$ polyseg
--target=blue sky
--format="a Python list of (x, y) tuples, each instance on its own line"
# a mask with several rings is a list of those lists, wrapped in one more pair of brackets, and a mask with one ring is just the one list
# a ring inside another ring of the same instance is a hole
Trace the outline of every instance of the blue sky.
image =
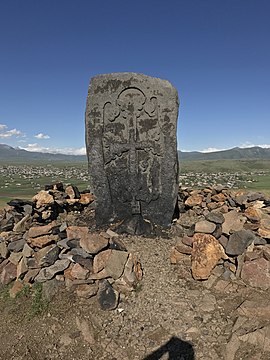
[(56, 151), (79, 154), (84, 152), (84, 115), (89, 78), (102, 73), (132, 71), (169, 80), (179, 90), (180, 106), (178, 128), (178, 148), (184, 150), (224, 149), (239, 146), (261, 145), (270, 147), (270, 0), (264, 0), (75, 0), (5, 0), (0, 1), (0, 143), (21, 147), (30, 150)]

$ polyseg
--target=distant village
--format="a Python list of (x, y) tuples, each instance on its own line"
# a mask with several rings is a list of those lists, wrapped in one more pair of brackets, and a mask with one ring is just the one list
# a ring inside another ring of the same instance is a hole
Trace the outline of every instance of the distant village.
[[(68, 166), (60, 168), (50, 165), (42, 167), (29, 165), (21, 166), (7, 165), (9, 166), (0, 166), (0, 189), (9, 188), (11, 185), (20, 188), (22, 185), (27, 183), (32, 188), (39, 191), (44, 185), (44, 181), (47, 181), (48, 183), (60, 181), (67, 184), (75, 180), (80, 183), (85, 183), (85, 189), (87, 189), (89, 179), (87, 167), (85, 166), (80, 167)], [(239, 172), (231, 173), (227, 172), (213, 173), (196, 173), (192, 172), (180, 174), (179, 179), (180, 186), (185, 187), (191, 187), (198, 188), (216, 185), (221, 185), (228, 188), (245, 188), (248, 183), (256, 182), (255, 177), (266, 175), (264, 171), (257, 171), (255, 172)]]

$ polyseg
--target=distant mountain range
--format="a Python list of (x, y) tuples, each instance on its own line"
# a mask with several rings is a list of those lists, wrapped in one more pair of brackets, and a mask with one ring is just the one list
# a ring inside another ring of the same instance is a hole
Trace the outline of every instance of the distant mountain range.
[(1, 162), (5, 161), (6, 163), (20, 161), (20, 162), (27, 161), (42, 161), (46, 162), (59, 161), (68, 161), (75, 162), (77, 161), (84, 162), (88, 161), (86, 155), (72, 155), (58, 154), (54, 154), (38, 152), (32, 152), (17, 148), (14, 148), (8, 145), (0, 144), (0, 160)]
[[(204, 153), (195, 151), (193, 152), (186, 152), (178, 151), (178, 156), (179, 160), (246, 160), (251, 159), (270, 160), (270, 148), (253, 147), (247, 148), (242, 148), (237, 147), (227, 150)], [(20, 161), (42, 161), (46, 162), (59, 161), (82, 162), (86, 162), (88, 158), (84, 155), (75, 155), (55, 154), (36, 152), (31, 152), (21, 149), (12, 147), (4, 144), (0, 144), (0, 161), (6, 163)]]
[(253, 147), (247, 148), (242, 148), (236, 147), (231, 149), (220, 151), (211, 152), (205, 153), (195, 151), (193, 152), (186, 152), (178, 151), (178, 158), (184, 160), (240, 160), (257, 159), (264, 160), (270, 159), (270, 148), (263, 148), (257, 146)]

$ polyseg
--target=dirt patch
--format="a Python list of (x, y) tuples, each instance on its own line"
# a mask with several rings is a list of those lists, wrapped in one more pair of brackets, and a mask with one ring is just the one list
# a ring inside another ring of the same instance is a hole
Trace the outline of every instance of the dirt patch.
[[(267, 326), (268, 318), (252, 320), (249, 315), (239, 313), (238, 309), (247, 299), (255, 302), (259, 300), (267, 305), (269, 301), (269, 291), (260, 291), (244, 285), (240, 280), (227, 282), (221, 278), (211, 285), (211, 279), (204, 281), (197, 281), (192, 278), (189, 264), (182, 263), (177, 265), (170, 265), (170, 251), (176, 240), (158, 238), (152, 239), (128, 236), (121, 237), (128, 250), (139, 255), (143, 267), (144, 275), (142, 282), (132, 294), (122, 295), (118, 309), (111, 311), (101, 311), (95, 298), (82, 299), (63, 288), (48, 306), (41, 307), (40, 311), (33, 311), (33, 296), (27, 293), (13, 300), (8, 298), (6, 289), (2, 287), (0, 300), (1, 312), (0, 343), (0, 359), (21, 360), (61, 359), (65, 360), (114, 359), (180, 359), (184, 360), (221, 359), (254, 359), (267, 360), (270, 356), (267, 344), (263, 347), (260, 341), (248, 341), (243, 335), (253, 333)], [(237, 325), (241, 320), (243, 325)]]

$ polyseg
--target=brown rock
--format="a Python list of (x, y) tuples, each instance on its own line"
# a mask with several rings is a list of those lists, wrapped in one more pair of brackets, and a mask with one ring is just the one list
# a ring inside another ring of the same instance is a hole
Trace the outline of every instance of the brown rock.
[(203, 196), (198, 194), (194, 194), (187, 198), (186, 202), (185, 200), (185, 205), (190, 206), (188, 207), (193, 207), (198, 205), (202, 205), (201, 204), (203, 200)]
[(173, 264), (177, 264), (183, 262), (184, 259), (186, 255), (185, 255), (177, 250), (175, 247), (173, 247), (170, 255), (170, 263)]
[(81, 195), (81, 196), (79, 200), (79, 204), (80, 203), (83, 205), (87, 205), (93, 202), (94, 200), (95, 199), (93, 194), (89, 193), (84, 193), (82, 194)]
[(223, 215), (225, 219), (225, 220), (223, 224), (222, 225), (222, 229), (223, 233), (229, 235), (231, 231), (238, 231), (243, 229), (244, 224), (246, 221), (246, 217), (239, 213), (235, 210), (233, 210)]
[(65, 189), (65, 193), (68, 195), (70, 199), (79, 199), (80, 197), (80, 193), (77, 187), (73, 185), (68, 185)]
[(67, 236), (68, 240), (77, 239), (81, 240), (80, 239), (88, 236), (89, 232), (89, 231), (88, 227), (84, 226), (70, 226), (66, 228)]
[(226, 200), (226, 196), (222, 193), (217, 193), (219, 194), (214, 195), (211, 197), (213, 201), (220, 203), (224, 202)]
[(13, 284), (13, 285), (9, 291), (9, 294), (11, 298), (15, 298), (19, 292), (23, 289), (24, 285), (21, 281), (17, 280), (15, 280)]
[(268, 239), (270, 239), (270, 230), (262, 228), (259, 228), (258, 230), (258, 234), (263, 238)]
[(85, 269), (79, 264), (74, 264), (74, 266), (72, 268), (70, 273), (73, 278), (78, 279), (86, 279), (89, 273), (89, 270)]
[(103, 269), (104, 269), (106, 262), (107, 264), (108, 259), (110, 256), (112, 251), (110, 248), (99, 253), (94, 257), (93, 264), (93, 273), (95, 274), (99, 272)]
[(264, 258), (260, 258), (253, 261), (248, 261), (243, 264), (241, 275), (242, 280), (246, 282), (249, 285), (253, 287), (259, 288), (263, 290), (266, 290), (270, 288), (270, 262)]
[(123, 251), (113, 250), (112, 250), (110, 255), (107, 260), (104, 267), (108, 275), (114, 279), (116, 279), (120, 278), (124, 271), (124, 268), (128, 257), (128, 253)]
[(25, 275), (23, 280), (24, 284), (27, 284), (32, 283), (35, 278), (38, 274), (40, 270), (41, 269), (31, 269), (27, 271), (26, 275)]
[(23, 257), (18, 264), (17, 267), (17, 276), (16, 274), (17, 279), (20, 279), (28, 270), (27, 266), (26, 265), (25, 260)]
[(195, 225), (195, 232), (206, 233), (210, 234), (213, 233), (216, 228), (216, 224), (215, 224), (211, 222), (206, 220), (204, 220), (197, 222)]
[(23, 248), (22, 253), (24, 257), (30, 257), (34, 254), (34, 250), (26, 243)]
[(91, 254), (96, 254), (99, 252), (103, 249), (107, 247), (108, 243), (108, 239), (107, 239), (100, 235), (98, 234), (90, 233), (86, 236), (81, 238), (80, 241), (80, 246), (86, 251)]
[(17, 266), (23, 255), (22, 256), (22, 252), (17, 252), (19, 253), (11, 253), (9, 258), (8, 258), (10, 262)]
[[(175, 249), (181, 253), (190, 255), (192, 251), (192, 247), (190, 246), (185, 245), (182, 240), (182, 238), (178, 238), (178, 239), (175, 245)], [(189, 237), (188, 237), (189, 239), (191, 238)]]
[(17, 269), (16, 265), (15, 265), (10, 262), (9, 262), (5, 264), (5, 265), (2, 269), (0, 273), (0, 281), (3, 285), (7, 285), (16, 278), (17, 274)]
[(182, 241), (183, 244), (188, 246), (192, 247), (193, 241), (193, 235), (192, 237), (190, 236), (185, 236), (187, 235), (183, 236)]
[(270, 302), (266, 303), (264, 298), (255, 300), (245, 300), (236, 310), (238, 314), (253, 319), (257, 319), (266, 321), (270, 322)]
[(54, 229), (58, 226), (56, 221), (52, 221), (52, 222), (46, 225), (40, 226), (34, 226), (29, 229), (28, 233), (28, 237), (33, 238), (45, 235), (51, 234)]
[(265, 245), (262, 250), (263, 251), (263, 255), (266, 260), (270, 261), (270, 245), (268, 244), (269, 245)]
[(226, 259), (227, 257), (222, 246), (215, 237), (209, 234), (202, 234), (198, 233), (194, 235), (193, 247), (192, 252), (192, 274), (195, 279), (207, 279), (210, 275), (212, 270), (217, 264), (220, 259)]
[(52, 195), (48, 194), (50, 193), (44, 190), (42, 190), (31, 199), (36, 202), (36, 208), (39, 208), (43, 206), (49, 205), (54, 203), (54, 199)]
[(52, 242), (57, 242), (59, 239), (60, 238), (56, 235), (52, 235), (53, 234), (49, 235), (45, 235), (34, 238), (28, 238), (28, 243), (33, 247), (43, 248), (44, 247), (48, 245), (54, 243)]
[(260, 222), (258, 233), (261, 237), (268, 239), (270, 239), (270, 216), (265, 214), (264, 216), (265, 217), (261, 219)]
[(4, 259), (8, 257), (9, 253), (9, 251), (5, 242), (4, 241), (0, 241), (0, 257), (4, 258)]
[(259, 221), (261, 217), (261, 213), (260, 210), (259, 210), (252, 206), (248, 207), (245, 211), (245, 213), (244, 213), (247, 218), (251, 221), (255, 222)]
[(124, 282), (133, 288), (135, 287), (138, 282), (138, 281), (142, 279), (142, 272), (140, 264), (138, 267), (138, 263), (139, 265), (140, 263), (135, 255), (131, 253), (129, 256), (127, 261), (125, 265), (124, 272), (122, 277), (124, 280)]

